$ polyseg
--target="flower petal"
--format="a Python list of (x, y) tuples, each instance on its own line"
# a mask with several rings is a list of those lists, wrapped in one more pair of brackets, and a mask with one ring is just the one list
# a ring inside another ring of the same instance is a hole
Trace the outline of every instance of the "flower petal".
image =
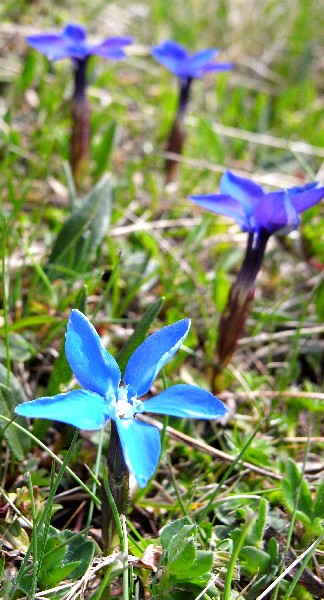
[(134, 419), (117, 419), (116, 423), (121, 443), (126, 464), (129, 470), (135, 477), (140, 487), (145, 487), (155, 471), (157, 466), (161, 450), (161, 445), (159, 432), (157, 428)]
[(287, 191), (279, 191), (265, 194), (254, 212), (254, 217), (256, 228), (263, 228), (271, 234), (277, 232), (283, 234), (287, 234), (296, 228), (299, 223), (298, 215), (295, 207), (291, 200)]
[(83, 44), (86, 40), (86, 36), (87, 36), (85, 28), (77, 24), (71, 23), (66, 26), (61, 35), (63, 39), (67, 39), (66, 40), (70, 45), (70, 43), (75, 44)]
[(235, 63), (228, 63), (214, 62), (206, 65), (201, 70), (203, 74), (210, 72), (220, 72), (230, 70), (235, 68)]
[(250, 230), (250, 223), (243, 206), (241, 205), (239, 201), (230, 196), (218, 194), (208, 194), (206, 195), (197, 196), (195, 195), (190, 197), (196, 204), (203, 208), (224, 216), (234, 219), (240, 226), (244, 230)]
[(137, 411), (141, 413), (148, 412), (150, 413), (163, 414), (180, 417), (206, 419), (214, 419), (222, 417), (228, 412), (226, 407), (219, 399), (209, 392), (193, 385), (179, 384), (171, 387), (152, 398), (140, 404)]
[(94, 55), (100, 56), (104, 58), (120, 60), (126, 57), (123, 47), (129, 45), (133, 43), (133, 39), (129, 37), (113, 37), (105, 40), (101, 44), (94, 45), (89, 48), (89, 54)]
[(108, 394), (117, 397), (119, 384), (121, 376), (119, 368), (113, 356), (106, 351), (98, 334), (87, 318), (79, 311), (75, 309), (71, 312), (67, 327), (65, 350), (68, 361), (74, 374), (81, 386), (104, 397)]
[(27, 36), (26, 40), (29, 45), (35, 49), (46, 55), (49, 60), (55, 60), (69, 56), (69, 54), (66, 43), (60, 35), (52, 34), (36, 34), (36, 35)]
[(140, 397), (146, 393), (150, 388), (156, 376), (169, 359), (174, 355), (183, 342), (187, 335), (190, 327), (190, 319), (184, 319), (163, 328), (146, 339), (135, 351), (128, 362), (125, 370), (124, 381), (129, 390), (129, 398), (136, 396)]
[(185, 49), (181, 45), (176, 42), (170, 40), (166, 41), (158, 46), (152, 48), (152, 54), (156, 60), (170, 71), (176, 75), (181, 76), (186, 76), (187, 74), (184, 68), (189, 57)]
[(226, 171), (221, 178), (220, 183), (220, 190), (222, 194), (228, 195), (237, 200), (244, 208), (246, 214), (251, 215), (259, 200), (264, 194), (263, 188), (248, 179), (240, 177), (228, 171)]
[(34, 418), (40, 418), (51, 419), (70, 424), (81, 429), (90, 430), (97, 430), (103, 427), (107, 421), (106, 410), (106, 404), (103, 398), (97, 394), (83, 390), (74, 390), (51, 397), (43, 397), (29, 402), (25, 402), (19, 405), (15, 409), (16, 415)]
[(300, 189), (299, 192), (292, 193), (294, 190), (287, 190), (291, 201), (296, 209), (298, 213), (303, 211), (321, 201), (324, 197), (324, 187), (311, 188), (308, 184), (304, 189)]
[(190, 57), (187, 61), (187, 75), (194, 77), (198, 77), (204, 75), (204, 69), (206, 65), (211, 63), (212, 60), (216, 57), (219, 52), (217, 49), (213, 48), (211, 49), (207, 49), (197, 52)]

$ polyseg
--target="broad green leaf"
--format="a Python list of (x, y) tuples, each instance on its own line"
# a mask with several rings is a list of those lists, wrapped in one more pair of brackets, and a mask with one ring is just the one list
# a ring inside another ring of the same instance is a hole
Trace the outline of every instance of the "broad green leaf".
[(246, 546), (241, 549), (239, 556), (240, 566), (244, 573), (252, 576), (258, 573), (263, 574), (267, 571), (271, 561), (269, 554), (259, 549), (252, 546)]
[(102, 178), (91, 192), (86, 196), (81, 205), (77, 206), (68, 220), (63, 226), (56, 239), (49, 260), (48, 264), (51, 274), (56, 274), (58, 269), (53, 268), (56, 265), (60, 265), (81, 271), (88, 268), (90, 255), (100, 246), (109, 225), (113, 201), (113, 193), (112, 178), (111, 174), (106, 174)]
[(79, 565), (71, 572), (70, 577), (75, 580), (82, 576), (89, 566), (93, 558), (95, 551), (95, 543), (90, 539), (83, 535), (76, 537), (75, 532), (66, 530), (61, 533), (61, 538), (68, 543), (67, 546), (67, 551), (65, 557), (64, 562), (79, 562)]
[(164, 301), (164, 298), (160, 298), (149, 306), (141, 320), (137, 324), (133, 333), (122, 349), (118, 354), (116, 358), (122, 374), (130, 357), (138, 346), (145, 340), (148, 331), (152, 323), (160, 311)]
[(167, 550), (171, 541), (179, 532), (185, 525), (192, 525), (192, 521), (187, 517), (183, 517), (176, 520), (165, 526), (162, 531), (161, 538), (161, 544), (164, 550)]
[(188, 569), (183, 569), (181, 573), (179, 573), (177, 577), (189, 581), (193, 579), (197, 580), (211, 571), (213, 563), (213, 554), (211, 551), (199, 550), (196, 553), (195, 561), (192, 565), (188, 565)]
[(290, 512), (293, 512), (295, 505), (297, 491), (300, 487), (300, 495), (297, 509), (308, 517), (312, 518), (312, 500), (309, 488), (304, 478), (300, 481), (302, 476), (295, 462), (290, 458), (287, 463), (287, 474), (282, 483), (282, 493), (286, 506)]
[[(10, 373), (10, 387), (13, 393), (15, 401), (14, 407), (19, 404), (27, 400), (25, 393), (18, 380), (13, 373)], [(7, 385), (7, 370), (0, 362), (0, 383), (6, 385)]]
[(169, 544), (167, 558), (167, 572), (174, 574), (181, 574), (184, 569), (187, 569), (194, 564), (196, 556), (196, 544), (195, 544), (197, 529), (196, 525), (184, 525), (181, 529), (178, 534), (176, 534)]
[[(39, 583), (42, 588), (53, 586), (67, 577), (74, 580), (83, 575), (89, 566), (94, 556), (95, 546), (94, 542), (83, 535), (76, 535), (74, 532), (67, 530), (60, 532), (49, 526), (45, 548), (44, 556), (39, 569)], [(41, 539), (43, 529), (40, 535)]]
[[(27, 436), (20, 431), (12, 424), (2, 424), (0, 432), (2, 432), (10, 449), (14, 455), (19, 461), (23, 460), (25, 456)], [(0, 414), (10, 419), (14, 418), (14, 410), (16, 403), (14, 395), (11, 389), (0, 383)], [(24, 426), (26, 422), (25, 419), (17, 417), (17, 422), (23, 426)]]
[(9, 542), (15, 549), (20, 550), (26, 552), (29, 546), (30, 541), (27, 533), (21, 526), (17, 518), (11, 522), (11, 523), (4, 519), (0, 519), (0, 534), (2, 539)]
[[(16, 333), (9, 334), (9, 339), (10, 359), (13, 361), (17, 361), (24, 362), (30, 359), (36, 352), (35, 348), (22, 336)], [(6, 356), (6, 348), (4, 343), (0, 340), (0, 360), (5, 360)]]
[(64, 564), (60, 564), (51, 570), (47, 571), (41, 571), (39, 575), (39, 585), (41, 589), (47, 589), (54, 586), (58, 584), (65, 579), (71, 577), (71, 573), (79, 566), (79, 561), (74, 561), (76, 562)]

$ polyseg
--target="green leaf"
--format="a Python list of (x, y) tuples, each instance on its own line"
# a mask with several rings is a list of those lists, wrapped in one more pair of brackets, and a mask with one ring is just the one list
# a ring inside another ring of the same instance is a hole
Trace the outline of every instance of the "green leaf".
[(271, 560), (271, 564), (275, 564), (277, 562), (279, 554), (279, 547), (278, 543), (276, 539), (272, 537), (273, 538), (270, 538), (267, 544), (266, 550), (269, 555)]
[[(94, 556), (95, 545), (93, 541), (80, 534), (76, 534), (72, 531), (66, 530), (59, 532), (51, 526), (48, 531), (44, 556), (39, 569), (39, 585), (44, 589), (58, 583), (68, 577), (74, 580), (82, 576), (89, 566)], [(40, 544), (43, 530), (40, 533)]]
[(196, 556), (196, 544), (195, 544), (197, 529), (196, 525), (184, 525), (179, 532), (170, 542), (168, 547), (167, 564), (167, 572), (174, 574), (182, 573), (184, 569), (187, 569), (194, 564)]
[[(17, 361), (24, 362), (28, 360), (37, 353), (35, 349), (22, 335), (15, 333), (11, 333), (9, 337), (10, 359), (13, 361)], [(6, 348), (4, 342), (0, 341), (0, 360), (6, 360)]]
[(71, 576), (72, 571), (76, 569), (79, 565), (78, 561), (73, 562), (62, 565), (58, 565), (50, 571), (45, 571), (40, 574), (38, 582), (41, 589), (47, 589), (54, 586), (58, 584), (65, 579)]
[(225, 308), (229, 293), (230, 287), (230, 281), (229, 276), (225, 273), (223, 269), (219, 268), (217, 272), (214, 282), (214, 299), (216, 308), (220, 314)]
[(264, 532), (266, 525), (268, 510), (268, 503), (266, 499), (262, 498), (260, 502), (258, 510), (257, 517), (253, 523), (250, 530), (247, 535), (246, 540), (247, 545), (256, 546), (258, 549), (261, 545), (263, 540)]
[(96, 163), (96, 167), (94, 171), (94, 177), (96, 178), (102, 175), (107, 168), (112, 152), (115, 139), (117, 125), (116, 121), (112, 121), (107, 128), (103, 134), (101, 131), (100, 143), (96, 145), (93, 149), (93, 158)]
[(196, 580), (210, 572), (212, 568), (213, 562), (213, 554), (211, 551), (200, 550), (196, 551), (196, 555), (194, 563), (187, 568), (182, 570), (178, 577), (186, 581), (194, 579)]
[(66, 555), (65, 556), (64, 562), (79, 562), (79, 565), (71, 572), (70, 577), (75, 580), (82, 576), (88, 568), (93, 558), (95, 550), (95, 546), (94, 541), (84, 536), (85, 535), (76, 536), (75, 532), (66, 530), (61, 533), (61, 538), (67, 542), (68, 542)]
[(318, 517), (323, 519), (324, 513), (324, 481), (318, 486), (314, 502), (312, 517), (314, 518)]
[[(19, 382), (17, 378), (10, 372), (10, 387), (13, 393), (15, 401), (14, 407), (19, 404), (23, 402), (28, 401), (24, 391)], [(7, 370), (0, 362), (0, 383), (7, 385)], [(11, 413), (11, 417), (13, 416)]]
[[(24, 460), (26, 449), (26, 441), (27, 437), (12, 424), (6, 424), (0, 428), (0, 430), (4, 436), (10, 449), (16, 458), (20, 461)], [(0, 414), (10, 419), (12, 419), (14, 415), (14, 410), (16, 403), (14, 395), (12, 390), (3, 384), (0, 384)], [(24, 427), (26, 424), (26, 420), (22, 418), (17, 417), (17, 421)]]
[(315, 301), (315, 306), (317, 314), (320, 320), (323, 321), (324, 319), (324, 281), (322, 281), (317, 290)]
[(240, 567), (241, 567), (243, 573), (253, 576), (258, 573), (262, 574), (266, 573), (271, 561), (269, 554), (259, 549), (252, 546), (246, 546), (242, 548), (239, 554)]
[(58, 269), (53, 268), (56, 265), (60, 265), (80, 271), (84, 271), (88, 268), (90, 256), (101, 244), (110, 222), (111, 213), (113, 201), (113, 193), (112, 178), (111, 174), (105, 174), (95, 187), (85, 198), (80, 206), (77, 206), (68, 220), (63, 226), (56, 239), (49, 260), (48, 265), (52, 276), (57, 274)]
[(141, 320), (138, 322), (132, 335), (118, 354), (116, 358), (122, 374), (130, 357), (138, 346), (145, 340), (148, 331), (153, 321), (159, 313), (164, 302), (164, 298), (160, 298), (154, 302), (149, 306)]
[(298, 489), (300, 488), (300, 495), (297, 510), (304, 514), (311, 519), (313, 510), (311, 494), (307, 484), (304, 478), (301, 479), (302, 476), (295, 462), (290, 458), (287, 463), (287, 475), (282, 482), (282, 492), (284, 501), (289, 511), (293, 512), (295, 506), (296, 494)]
[(176, 520), (165, 526), (162, 531), (161, 538), (160, 537), (162, 548), (165, 550), (167, 550), (171, 541), (179, 532), (183, 526), (188, 525), (192, 525), (192, 522), (189, 517), (183, 517)]

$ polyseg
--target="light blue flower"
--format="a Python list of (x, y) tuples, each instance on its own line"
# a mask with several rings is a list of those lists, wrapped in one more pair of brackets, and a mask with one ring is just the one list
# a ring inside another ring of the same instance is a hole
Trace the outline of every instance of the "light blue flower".
[(233, 68), (233, 64), (229, 63), (214, 62), (214, 58), (218, 55), (219, 51), (215, 48), (202, 50), (195, 53), (190, 56), (184, 47), (175, 41), (168, 40), (152, 48), (152, 54), (156, 60), (174, 74), (181, 78), (202, 78), (207, 72), (224, 71)]
[(190, 319), (184, 319), (164, 328), (147, 338), (135, 351), (127, 364), (124, 376), (124, 385), (120, 386), (121, 374), (117, 362), (104, 347), (98, 334), (87, 318), (79, 310), (72, 310), (67, 327), (65, 351), (71, 368), (80, 385), (84, 388), (67, 392), (51, 397), (45, 397), (18, 405), (15, 410), (16, 414), (27, 417), (54, 419), (87, 430), (97, 430), (105, 426), (108, 419), (115, 421), (120, 439), (126, 464), (129, 470), (136, 478), (140, 486), (144, 487), (152, 476), (157, 466), (161, 448), (158, 428), (136, 419), (136, 415), (146, 412), (183, 417), (206, 419), (214, 419), (224, 416), (227, 410), (221, 401), (210, 393), (196, 386), (179, 384), (171, 387), (154, 397), (143, 402), (140, 398), (148, 392), (157, 374), (180, 347), (187, 335), (190, 327)]
[(123, 47), (132, 43), (132, 38), (126, 37), (111, 37), (98, 44), (89, 44), (86, 40), (86, 30), (80, 25), (71, 23), (66, 26), (64, 30), (60, 34), (46, 33), (31, 35), (26, 38), (29, 45), (47, 56), (48, 60), (57, 60), (69, 57), (76, 60), (85, 60), (91, 55), (97, 55), (106, 58), (118, 60), (122, 59), (126, 56)]
[(220, 194), (195, 195), (190, 197), (196, 204), (208, 210), (234, 219), (240, 226), (243, 231), (267, 237), (275, 233), (281, 233), (286, 234), (297, 228), (299, 224), (299, 213), (318, 203), (324, 196), (324, 187), (319, 187), (317, 183), (310, 183), (300, 187), (294, 187), (289, 189), (271, 192), (265, 192), (262, 187), (248, 179), (237, 176), (227, 170), (222, 177), (220, 183)]

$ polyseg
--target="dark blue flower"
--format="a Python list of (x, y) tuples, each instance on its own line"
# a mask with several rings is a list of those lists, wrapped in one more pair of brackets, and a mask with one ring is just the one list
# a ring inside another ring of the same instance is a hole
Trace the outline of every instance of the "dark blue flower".
[(199, 51), (190, 56), (184, 47), (178, 43), (173, 41), (166, 41), (158, 46), (152, 48), (152, 54), (156, 60), (174, 74), (181, 78), (202, 78), (207, 72), (222, 71), (228, 70), (232, 68), (234, 64), (226, 63), (221, 63), (213, 62), (219, 51), (216, 49), (207, 49)]
[(280, 191), (266, 192), (258, 185), (248, 179), (237, 176), (228, 171), (222, 177), (220, 183), (220, 194), (196, 195), (189, 197), (198, 205), (208, 210), (234, 219), (240, 226), (242, 230), (251, 233), (270, 235), (276, 233), (288, 233), (297, 228), (299, 224), (299, 213), (316, 204), (324, 197), (324, 187), (319, 187), (317, 183), (310, 183), (302, 187), (295, 187)]
[(132, 43), (132, 39), (128, 37), (116, 37), (108, 38), (99, 44), (89, 44), (86, 40), (86, 31), (82, 26), (75, 24), (68, 24), (61, 34), (54, 34), (48, 33), (32, 35), (26, 38), (29, 45), (46, 55), (49, 60), (58, 60), (68, 57), (78, 60), (86, 59), (91, 55), (97, 55), (106, 58), (118, 60), (125, 58), (125, 53), (122, 48)]
[(126, 464), (130, 472), (134, 474), (140, 486), (144, 487), (155, 471), (161, 450), (159, 432), (157, 428), (136, 419), (136, 415), (145, 412), (203, 419), (214, 419), (225, 415), (227, 410), (223, 403), (210, 393), (196, 386), (179, 384), (171, 387), (154, 397), (143, 402), (140, 398), (148, 392), (156, 376), (166, 363), (176, 352), (187, 336), (190, 326), (190, 319), (182, 320), (164, 328), (149, 337), (135, 351), (127, 364), (124, 376), (124, 385), (120, 386), (121, 374), (117, 363), (111, 354), (106, 351), (98, 334), (85, 316), (77, 310), (72, 310), (67, 327), (65, 351), (71, 368), (80, 385), (84, 388), (20, 404), (15, 410), (16, 414), (27, 417), (54, 419), (87, 430), (96, 430), (104, 427), (108, 419), (115, 421), (120, 439)]

